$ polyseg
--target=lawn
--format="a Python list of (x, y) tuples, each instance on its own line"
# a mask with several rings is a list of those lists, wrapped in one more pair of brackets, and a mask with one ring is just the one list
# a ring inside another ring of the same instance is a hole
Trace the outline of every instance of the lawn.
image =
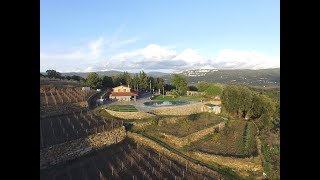
[(180, 137), (184, 137), (190, 134), (204, 129), (217, 124), (223, 121), (221, 118), (214, 114), (208, 113), (200, 113), (202, 114), (197, 114), (186, 116), (184, 117), (186, 118), (180, 118), (180, 119), (177, 123), (171, 124), (162, 124), (161, 126), (157, 126), (154, 130), (158, 132), (162, 132), (171, 135), (173, 135), (180, 138)]
[(202, 139), (198, 141), (191, 143), (189, 147), (185, 148), (194, 151), (199, 151), (211, 154), (222, 155), (227, 156), (240, 157), (257, 156), (257, 147), (255, 138), (256, 132), (254, 125), (251, 122), (236, 120), (234, 121), (229, 121), (224, 129), (217, 133), (210, 134), (206, 136)]
[(205, 99), (203, 96), (181, 96), (174, 98), (172, 97), (174, 96), (164, 96), (164, 98), (161, 94), (160, 96), (158, 96), (152, 99), (153, 100), (181, 100), (192, 101), (196, 101), (198, 102)]
[(123, 112), (138, 112), (138, 110), (134, 107), (136, 106), (130, 105), (110, 105), (106, 107), (108, 110)]

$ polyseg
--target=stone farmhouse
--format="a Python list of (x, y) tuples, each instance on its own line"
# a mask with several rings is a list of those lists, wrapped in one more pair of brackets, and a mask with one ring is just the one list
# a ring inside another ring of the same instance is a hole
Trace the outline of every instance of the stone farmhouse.
[(133, 100), (136, 101), (136, 97), (138, 96), (138, 92), (131, 90), (131, 89), (128, 84), (128, 87), (124, 86), (121, 85), (121, 86), (116, 87), (112, 88), (112, 91), (110, 95), (109, 94), (109, 99), (115, 99), (121, 101), (129, 101)]

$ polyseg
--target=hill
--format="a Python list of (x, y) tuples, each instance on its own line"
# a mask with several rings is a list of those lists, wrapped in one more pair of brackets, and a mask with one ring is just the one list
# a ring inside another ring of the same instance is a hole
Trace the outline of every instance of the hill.
[[(253, 86), (276, 86), (274, 87), (280, 86), (280, 68), (275, 68), (271, 69), (267, 69), (253, 70), (248, 69), (224, 70), (213, 69), (207, 70), (192, 70), (176, 72), (174, 73), (177, 74), (182, 75), (186, 77), (190, 84), (195, 84), (201, 81), (218, 83), (225, 84), (241, 84)], [(162, 76), (166, 81), (166, 83), (171, 83), (171, 75)]]
[[(172, 74), (178, 74), (186, 77), (190, 85), (195, 84), (201, 81), (218, 83), (225, 84), (240, 84), (253, 86), (264, 87), (262, 86), (271, 87), (280, 87), (280, 68), (274, 68), (272, 69), (262, 69), (258, 70), (242, 69), (227, 70), (223, 69), (206, 69), (188, 70), (171, 73), (156, 72), (148, 72), (147, 75), (154, 77), (163, 77), (166, 83), (171, 83)], [(98, 71), (97, 74), (101, 76), (114, 76), (123, 73), (123, 71)], [(60, 73), (64, 76), (70, 76), (75, 75), (80, 76), (86, 78), (90, 72), (69, 72), (67, 73)], [(132, 76), (137, 73), (128, 73)]]

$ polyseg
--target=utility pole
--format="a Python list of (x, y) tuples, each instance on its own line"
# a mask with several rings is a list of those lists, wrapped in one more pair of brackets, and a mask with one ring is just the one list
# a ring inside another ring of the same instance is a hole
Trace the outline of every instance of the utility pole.
[(163, 99), (164, 97), (164, 85), (163, 87)]

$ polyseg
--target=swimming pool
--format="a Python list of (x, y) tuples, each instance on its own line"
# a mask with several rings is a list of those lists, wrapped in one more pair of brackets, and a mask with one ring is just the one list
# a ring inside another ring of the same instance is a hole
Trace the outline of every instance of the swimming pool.
[(214, 104), (204, 104), (212, 108), (215, 106), (218, 106)]
[(190, 104), (190, 102), (186, 101), (170, 100), (157, 100), (155, 101), (148, 101), (143, 103), (145, 106), (158, 107), (172, 106), (176, 106)]

